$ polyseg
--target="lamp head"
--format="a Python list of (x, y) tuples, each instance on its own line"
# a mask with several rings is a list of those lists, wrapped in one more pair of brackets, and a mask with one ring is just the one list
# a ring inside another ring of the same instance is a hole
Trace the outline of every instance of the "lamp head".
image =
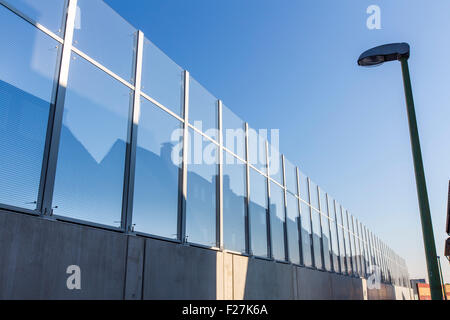
[(366, 51), (362, 53), (358, 60), (358, 65), (363, 66), (373, 66), (381, 64), (385, 62), (403, 59), (408, 59), (410, 55), (410, 49), (409, 44), (405, 43), (393, 43), (375, 47)]

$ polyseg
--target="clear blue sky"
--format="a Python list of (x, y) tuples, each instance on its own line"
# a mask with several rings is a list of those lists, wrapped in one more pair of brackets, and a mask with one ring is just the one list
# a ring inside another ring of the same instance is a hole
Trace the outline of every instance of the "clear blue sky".
[[(400, 63), (390, 63), (377, 68), (363, 69), (355, 64), (360, 53), (371, 46), (392, 42), (408, 42), (412, 49), (410, 66), (438, 254), (443, 255), (448, 180), (450, 176), (450, 63), (444, 59), (450, 54), (450, 39), (447, 34), (450, 29), (450, 1), (435, 0), (432, 5), (424, 1), (388, 0), (292, 1), (258, 0), (105, 0), (111, 6), (182, 67), (186, 69), (205, 87), (254, 128), (280, 128), (280, 150), (294, 163), (349, 210), (407, 261), (411, 277), (425, 277), (426, 271), (400, 67)], [(366, 26), (366, 8), (373, 3), (381, 7), (381, 30), (369, 30)], [(446, 281), (450, 282), (450, 263), (441, 259)]]

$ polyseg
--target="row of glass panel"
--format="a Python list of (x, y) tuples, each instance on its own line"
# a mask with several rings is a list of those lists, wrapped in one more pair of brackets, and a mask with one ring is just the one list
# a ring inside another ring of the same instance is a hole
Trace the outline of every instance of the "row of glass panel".
[[(126, 147), (129, 142), (130, 104), (133, 94), (136, 30), (100, 0), (78, 0), (74, 37), (74, 46), (130, 84), (126, 86), (73, 52), (65, 103), (53, 198), (53, 210), (55, 215), (117, 227), (121, 226)], [(249, 153), (249, 182), (247, 176), (245, 136), (237, 134), (224, 142), (224, 157), (234, 161), (223, 161), (223, 219), (224, 247), (231, 250), (282, 260), (326, 270), (365, 276), (370, 265), (383, 265), (383, 276), (389, 281), (388, 275), (401, 273), (405, 277), (406, 268), (394, 254), (387, 258), (385, 248), (378, 247), (379, 243), (362, 225), (322, 192), (300, 172), (297, 185), (297, 170), (288, 160), (284, 161), (285, 180), (280, 169), (281, 159), (267, 163), (267, 159), (277, 159), (278, 152), (270, 145)], [(183, 155), (183, 138), (189, 141), (187, 174), (186, 227), (186, 241), (209, 246), (217, 246), (216, 227), (219, 146), (204, 137), (209, 137), (218, 142), (218, 123), (217, 99), (191, 77), (189, 81), (189, 123), (198, 130), (188, 129), (188, 137), (182, 137), (184, 89), (183, 71), (146, 38), (143, 49), (142, 92), (155, 103), (141, 97), (137, 144), (132, 223), (135, 231), (173, 239), (179, 239), (181, 162), (175, 160)], [(2, 190), (0, 204), (34, 210), (38, 205), (48, 121), (54, 101), (55, 77), (61, 44), (0, 5), (1, 41), (11, 45), (0, 53), (0, 123), (2, 156), (0, 173)], [(24, 0), (7, 2), (61, 38), (65, 1), (58, 0), (30, 1)], [(223, 133), (228, 129), (244, 129), (244, 122), (223, 105), (221, 118)], [(266, 137), (249, 135), (248, 145), (265, 144)], [(248, 193), (248, 231), (246, 227), (247, 212), (247, 189)], [(100, 16), (106, 23), (97, 23)], [(266, 175), (268, 169), (270, 177), (269, 184)]]

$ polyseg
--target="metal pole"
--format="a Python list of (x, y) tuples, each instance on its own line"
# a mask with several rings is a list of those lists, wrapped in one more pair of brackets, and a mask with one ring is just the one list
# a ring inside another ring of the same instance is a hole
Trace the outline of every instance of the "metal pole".
[(440, 278), (442, 286), (443, 299), (446, 300), (447, 300), (447, 297), (445, 289), (443, 277), (442, 273), (442, 269), (440, 261), (440, 256), (437, 256), (438, 266), (439, 268)]
[(424, 245), (431, 293), (432, 300), (442, 300), (441, 294), (442, 290), (440, 284), (436, 250), (427, 191), (423, 163), (420, 144), (417, 124), (413, 98), (408, 64), (407, 59), (400, 59), (401, 63), (403, 78), (409, 124), (411, 144), (414, 163), (417, 190), (422, 228)]

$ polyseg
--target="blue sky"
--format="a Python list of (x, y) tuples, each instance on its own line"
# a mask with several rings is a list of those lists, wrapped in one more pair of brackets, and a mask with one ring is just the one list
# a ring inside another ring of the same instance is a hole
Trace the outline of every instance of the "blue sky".
[[(400, 66), (398, 62), (375, 68), (364, 69), (356, 66), (356, 58), (367, 48), (389, 42), (408, 42), (411, 46), (410, 68), (438, 254), (443, 255), (448, 180), (450, 176), (450, 89), (450, 63), (441, 58), (450, 53), (450, 40), (444, 32), (450, 28), (450, 1), (437, 0), (431, 5), (419, 0), (344, 0), (340, 1), (210, 0), (105, 0), (113, 8), (182, 67), (186, 69), (206, 88), (254, 128), (280, 128), (280, 148), (282, 153), (335, 198), (397, 252), (407, 260), (411, 277), (425, 277), (426, 270)], [(366, 26), (366, 8), (373, 3), (381, 8), (381, 30), (369, 30)], [(446, 282), (450, 282), (450, 268), (448, 262), (442, 258)]]

